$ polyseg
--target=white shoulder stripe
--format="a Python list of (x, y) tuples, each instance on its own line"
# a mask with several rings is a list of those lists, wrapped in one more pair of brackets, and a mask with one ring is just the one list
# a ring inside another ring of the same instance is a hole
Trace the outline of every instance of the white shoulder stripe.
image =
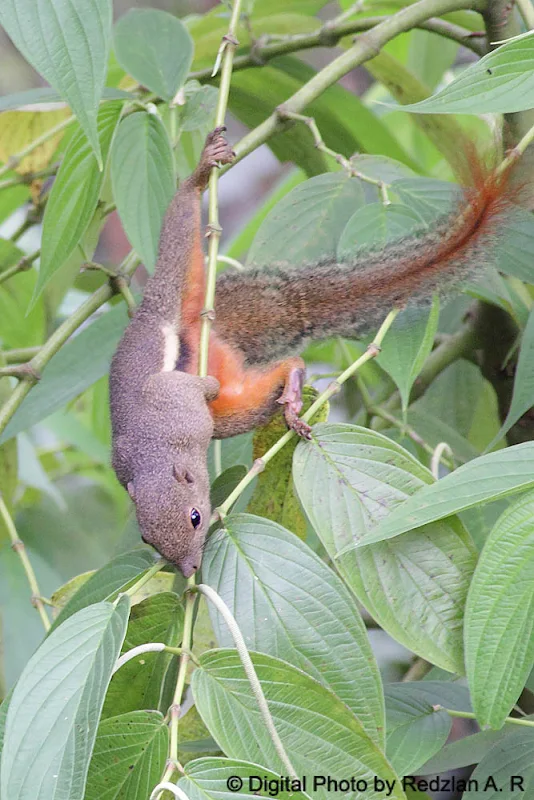
[(161, 329), (164, 339), (164, 350), (162, 372), (168, 372), (173, 371), (175, 368), (179, 353), (179, 340), (176, 332), (172, 325), (166, 324)]

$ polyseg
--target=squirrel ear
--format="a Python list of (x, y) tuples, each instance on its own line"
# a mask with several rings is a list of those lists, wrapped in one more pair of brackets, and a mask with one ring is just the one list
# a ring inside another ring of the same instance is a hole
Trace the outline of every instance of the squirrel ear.
[(135, 502), (135, 492), (134, 485), (132, 481), (129, 481), (127, 485), (127, 490), (129, 494), (131, 499)]
[(185, 468), (181, 468), (174, 464), (173, 467), (173, 477), (180, 483), (194, 484), (194, 479), (191, 473)]

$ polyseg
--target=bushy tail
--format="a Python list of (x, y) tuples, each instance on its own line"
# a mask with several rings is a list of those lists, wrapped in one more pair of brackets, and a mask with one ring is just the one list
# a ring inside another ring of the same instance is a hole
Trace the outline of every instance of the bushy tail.
[(426, 302), (432, 294), (446, 292), (493, 261), (496, 239), (510, 215), (518, 190), (510, 187), (508, 170), (489, 169), (473, 152), (467, 155), (470, 182), (458, 204), (451, 212), (437, 219), (430, 227), (388, 244), (381, 250), (359, 253), (349, 262), (338, 264), (332, 259), (291, 269), (254, 269), (239, 273), (225, 272), (217, 283), (216, 306), (216, 328), (223, 337), (242, 349), (250, 363), (261, 363), (294, 353), (310, 341), (337, 335), (356, 337), (377, 326), (390, 309), (408, 304)]

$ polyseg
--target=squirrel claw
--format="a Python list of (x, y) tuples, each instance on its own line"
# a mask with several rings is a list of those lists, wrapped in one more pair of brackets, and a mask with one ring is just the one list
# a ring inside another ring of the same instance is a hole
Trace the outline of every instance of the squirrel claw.
[(311, 440), (311, 426), (307, 422), (297, 417), (288, 425), (297, 435), (304, 439)]

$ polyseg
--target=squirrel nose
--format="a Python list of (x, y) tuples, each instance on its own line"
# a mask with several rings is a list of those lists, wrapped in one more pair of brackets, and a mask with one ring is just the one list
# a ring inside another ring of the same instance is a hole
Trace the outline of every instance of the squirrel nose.
[(188, 578), (195, 573), (199, 566), (199, 560), (196, 556), (194, 557), (186, 557), (180, 560), (178, 564), (180, 570), (184, 576), (184, 577)]

